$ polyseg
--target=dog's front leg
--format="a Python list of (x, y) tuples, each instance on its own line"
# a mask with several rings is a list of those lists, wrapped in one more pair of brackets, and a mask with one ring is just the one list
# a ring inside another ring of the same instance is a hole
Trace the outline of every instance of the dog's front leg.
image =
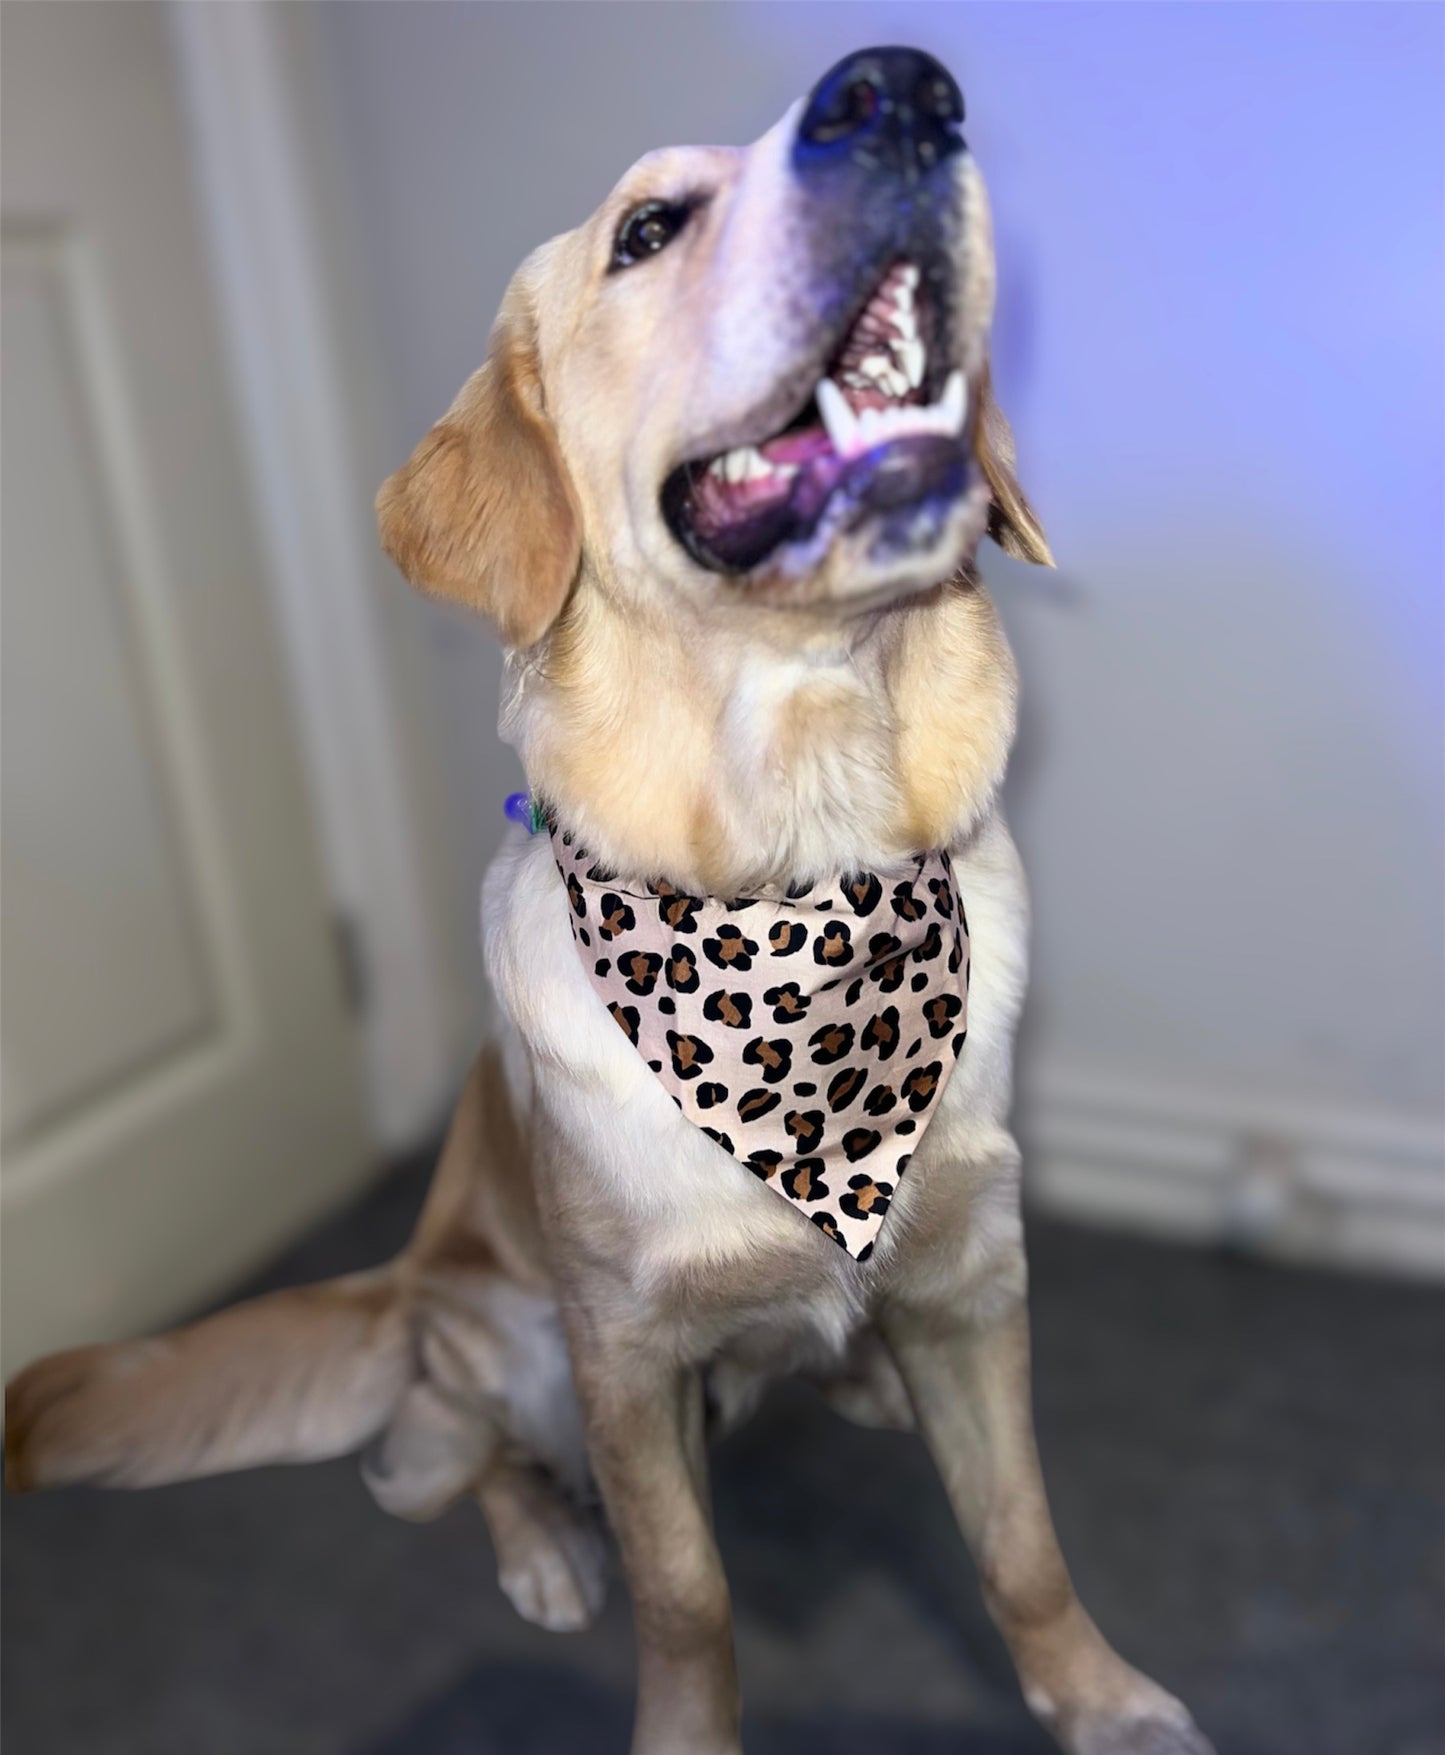
[(1118, 1657), (1095, 1627), (1074, 1592), (1051, 1522), (1032, 1427), (1028, 1330), (1021, 1245), (1010, 1245), (981, 1283), (938, 1272), (920, 1279), (927, 1293), (907, 1291), (880, 1313), (880, 1326), (898, 1365), (979, 1571), (987, 1604), (1014, 1657), (1027, 1702), (1071, 1755), (1213, 1755), (1184, 1706)]
[(632, 1755), (738, 1755), (740, 1710), (728, 1590), (712, 1527), (707, 1483), (701, 1383), (697, 1372), (666, 1356), (630, 1323), (626, 1332), (608, 1330), (575, 1311), (569, 1321), (575, 1375), (586, 1421), (590, 1458), (621, 1552), (633, 1602), (638, 1658), (638, 1689)]

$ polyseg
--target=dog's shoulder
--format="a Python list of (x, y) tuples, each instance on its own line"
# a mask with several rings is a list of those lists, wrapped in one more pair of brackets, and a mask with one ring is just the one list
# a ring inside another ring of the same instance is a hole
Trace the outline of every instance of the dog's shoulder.
[(1029, 924), (1029, 898), (1024, 866), (1000, 805), (995, 804), (969, 832), (948, 850), (969, 920), (970, 937), (977, 949), (986, 948), (990, 962), (1017, 987), (1020, 1000), (1027, 975), (1027, 940)]
[(957, 886), (964, 907), (969, 941), (967, 1040), (957, 1071), (944, 1097), (947, 1114), (989, 1132), (1005, 1125), (1011, 1102), (1014, 1039), (1027, 985), (1029, 906), (1023, 865), (1001, 809), (996, 805), (970, 833), (950, 850)]
[(484, 876), (481, 898), (481, 938), (485, 967), (496, 1001), (533, 1056), (587, 1086), (601, 1086), (620, 1096), (651, 1075), (599, 1005), (585, 971), (568, 919), (568, 896), (547, 835), (510, 831)]

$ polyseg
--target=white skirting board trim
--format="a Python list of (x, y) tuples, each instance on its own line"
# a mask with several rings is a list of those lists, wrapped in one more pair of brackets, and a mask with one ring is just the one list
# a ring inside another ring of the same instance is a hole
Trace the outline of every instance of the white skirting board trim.
[(1264, 1256), (1328, 1266), (1445, 1280), (1445, 1129), (1425, 1121), (1361, 1109), (1204, 1093), (1094, 1073), (1061, 1071), (1032, 1078), (1018, 1116), (1026, 1198), (1034, 1211), (1140, 1232), (1232, 1246)]

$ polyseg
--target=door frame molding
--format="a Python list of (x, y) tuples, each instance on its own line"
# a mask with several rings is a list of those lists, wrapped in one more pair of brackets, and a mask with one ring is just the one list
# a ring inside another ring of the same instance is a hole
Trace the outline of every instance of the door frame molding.
[(420, 823), (413, 742), (427, 712), (406, 701), (405, 618), (386, 615), (383, 594), (394, 582), (381, 563), (370, 512), (373, 492), (353, 437), (366, 425), (355, 376), (365, 363), (347, 359), (328, 280), (315, 159), (304, 116), (310, 100), (283, 8), (174, 0), (170, 12), (177, 76), (195, 151), (194, 173), (245, 452), (269, 561), (269, 579), (320, 836), (324, 867), (342, 931), (359, 941), (366, 964), (366, 998), (359, 1017), (372, 1129), (382, 1150), (399, 1151), (428, 1136), (440, 1123), (465, 1052), (438, 910), (429, 900), (440, 877), (425, 862), (440, 857), (435, 825)]

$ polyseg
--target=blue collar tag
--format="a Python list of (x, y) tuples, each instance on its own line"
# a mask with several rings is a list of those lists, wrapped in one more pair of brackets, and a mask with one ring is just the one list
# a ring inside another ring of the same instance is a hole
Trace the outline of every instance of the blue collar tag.
[(529, 792), (521, 791), (510, 795), (505, 799), (504, 812), (508, 819), (525, 828), (530, 835), (536, 835), (546, 825), (542, 808)]

